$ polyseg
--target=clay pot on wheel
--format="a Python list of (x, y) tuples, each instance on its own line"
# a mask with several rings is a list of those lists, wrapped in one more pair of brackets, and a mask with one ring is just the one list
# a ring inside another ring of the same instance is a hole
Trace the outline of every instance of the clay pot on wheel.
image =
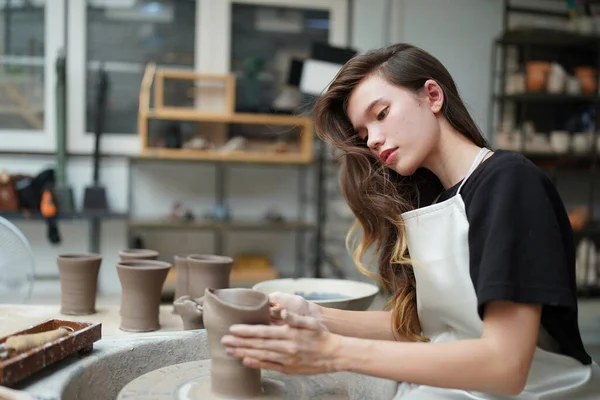
[[(250, 398), (258, 395), (262, 392), (261, 375), (261, 370), (244, 366), (241, 359), (235, 358), (226, 354), (225, 346), (221, 344), (221, 340), (224, 335), (229, 333), (230, 326), (234, 324), (270, 324), (269, 304), (268, 295), (252, 289), (234, 288), (227, 289), (206, 289), (201, 308), (203, 322), (207, 331), (207, 336), (211, 361), (211, 382), (212, 392), (225, 397), (236, 398)], [(206, 393), (194, 393), (194, 389), (191, 389), (191, 398), (201, 398)]]
[(170, 263), (154, 260), (127, 260), (117, 263), (117, 270), (122, 289), (121, 304), (121, 320), (120, 329), (124, 331), (137, 332), (146, 332), (160, 329), (159, 314), (162, 288), (171, 267)]
[(61, 291), (61, 313), (67, 315), (81, 315), (92, 314), (96, 312), (95, 308), (97, 289), (98, 274), (102, 259), (101, 255), (95, 254), (64, 254), (58, 256), (57, 261), (59, 272)]
[(154, 260), (158, 259), (159, 254), (157, 251), (149, 249), (127, 249), (119, 251), (120, 261), (131, 260)]
[(233, 264), (233, 259), (227, 256), (213, 255), (206, 255), (194, 254), (187, 257), (188, 272), (189, 276), (188, 281), (188, 295), (192, 298), (198, 298), (204, 296), (206, 288), (218, 289), (229, 288), (230, 284), (230, 275)]
[(187, 259), (188, 255), (175, 255), (174, 258), (176, 273), (176, 284), (174, 296), (174, 307), (173, 312), (178, 315), (178, 309), (175, 305), (175, 301), (183, 296), (187, 296), (188, 294), (189, 268), (187, 263)]

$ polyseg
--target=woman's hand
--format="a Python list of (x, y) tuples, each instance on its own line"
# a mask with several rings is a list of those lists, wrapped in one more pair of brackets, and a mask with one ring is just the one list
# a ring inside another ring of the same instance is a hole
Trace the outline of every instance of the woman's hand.
[(302, 315), (283, 310), (281, 314), (281, 325), (234, 325), (230, 327), (230, 335), (223, 336), (222, 343), (226, 346), (228, 355), (243, 359), (243, 363), (248, 367), (273, 370), (288, 374), (307, 375), (336, 372), (336, 361), (343, 337), (330, 333), (315, 317)]
[(321, 323), (322, 319), (322, 316), (319, 305), (309, 302), (302, 296), (279, 292), (275, 292), (268, 295), (271, 306), (271, 319), (273, 324), (283, 324), (281, 313), (284, 309), (294, 314), (301, 316), (309, 316), (314, 318)]

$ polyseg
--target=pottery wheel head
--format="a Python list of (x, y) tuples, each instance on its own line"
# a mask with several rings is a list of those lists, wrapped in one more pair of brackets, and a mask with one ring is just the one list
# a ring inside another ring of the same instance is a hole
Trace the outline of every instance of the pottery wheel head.
[[(117, 400), (133, 399), (142, 400), (225, 400), (225, 398), (212, 393), (210, 379), (210, 360), (203, 360), (172, 365), (152, 371), (135, 379), (126, 385), (119, 393)], [(309, 376), (291, 376), (269, 371), (262, 371), (263, 391), (261, 395), (251, 398), (255, 400), (299, 400), (303, 399), (320, 400), (350, 400), (347, 391), (333, 378), (325, 375)]]

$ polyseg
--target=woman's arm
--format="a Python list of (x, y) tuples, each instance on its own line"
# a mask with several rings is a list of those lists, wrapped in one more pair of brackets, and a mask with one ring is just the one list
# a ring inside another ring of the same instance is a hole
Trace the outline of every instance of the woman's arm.
[(359, 338), (379, 340), (397, 340), (393, 333), (392, 322), (392, 315), (390, 311), (355, 311), (341, 310), (323, 307), (318, 307), (321, 314), (321, 323), (326, 326), (329, 331), (339, 335)]
[(478, 391), (506, 395), (515, 395), (521, 392), (525, 385), (538, 337), (541, 310), (540, 306), (519, 304), (506, 302), (494, 302), (487, 305), (485, 313), (483, 333), (480, 339), (465, 340), (445, 343), (401, 343), (385, 341), (376, 341), (352, 338), (341, 338), (336, 352), (335, 371), (350, 371), (398, 381), (439, 387)]

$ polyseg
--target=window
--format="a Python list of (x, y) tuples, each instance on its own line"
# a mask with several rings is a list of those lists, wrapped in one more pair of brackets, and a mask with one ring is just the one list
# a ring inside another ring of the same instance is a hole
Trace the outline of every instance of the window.
[(0, 136), (2, 130), (15, 131), (44, 131), (44, 97), (45, 23), (45, 1), (4, 0), (0, 2), (1, 8), (0, 21)]
[[(292, 112), (304, 103), (296, 89), (286, 85), (289, 69), (293, 59), (303, 59), (309, 56), (312, 42), (329, 43), (330, 13), (328, 9), (317, 9), (282, 7), (248, 4), (232, 3), (230, 67), (237, 77), (236, 112), (251, 112), (270, 113), (280, 111), (276, 100), (282, 100), (279, 104), (295, 104), (294, 110), (286, 109), (286, 111)], [(286, 102), (281, 96), (287, 96)]]
[[(86, 124), (86, 131), (91, 133), (96, 131), (96, 115), (98, 91), (98, 69), (102, 64), (108, 76), (107, 106), (101, 134), (137, 135), (138, 100), (142, 76), (147, 62), (153, 61), (162, 66), (179, 67), (193, 69), (195, 56), (196, 16), (196, 0), (146, 1), (137, 1), (125, 0), (111, 1), (87, 0), (86, 51), (87, 55)], [(190, 94), (184, 90), (165, 90), (166, 103), (183, 103)]]

